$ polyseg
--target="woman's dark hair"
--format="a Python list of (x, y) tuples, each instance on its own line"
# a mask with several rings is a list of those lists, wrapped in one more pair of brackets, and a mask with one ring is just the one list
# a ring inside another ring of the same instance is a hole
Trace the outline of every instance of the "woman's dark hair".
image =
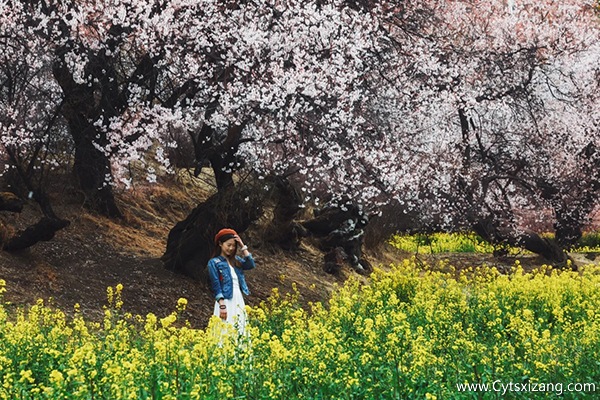
[[(219, 239), (217, 243), (214, 247), (211, 256), (211, 258), (217, 257), (217, 256), (221, 255), (220, 250), (220, 245), (221, 245), (226, 241), (233, 238), (235, 236), (232, 236), (226, 235)], [(234, 257), (234, 264), (233, 266), (237, 267), (241, 267), (241, 264), (238, 259)], [(235, 243), (236, 249), (236, 254), (238, 245), (237, 240)]]

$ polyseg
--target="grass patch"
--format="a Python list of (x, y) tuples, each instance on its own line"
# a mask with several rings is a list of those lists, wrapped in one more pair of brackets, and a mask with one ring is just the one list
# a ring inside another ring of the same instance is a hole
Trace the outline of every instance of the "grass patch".
[[(441, 233), (405, 235), (399, 234), (395, 235), (390, 239), (390, 243), (395, 247), (399, 249), (410, 253), (421, 254), (456, 253), (469, 253), (492, 254), (495, 250), (500, 249), (500, 246), (495, 246), (487, 242), (474, 233)], [(508, 247), (508, 251), (512, 254), (517, 254), (523, 251), (520, 249)]]
[[(526, 254), (528, 251), (518, 248), (509, 246), (495, 245), (490, 244), (474, 233), (443, 233), (424, 234), (414, 234), (410, 235), (398, 234), (394, 235), (388, 242), (400, 250), (410, 253), (419, 254), (460, 253), (468, 253), (491, 254), (500, 249), (507, 251), (510, 255)], [(573, 247), (570, 251), (581, 253), (600, 253), (600, 232), (586, 232)], [(540, 235), (554, 241), (554, 233), (544, 233)]]

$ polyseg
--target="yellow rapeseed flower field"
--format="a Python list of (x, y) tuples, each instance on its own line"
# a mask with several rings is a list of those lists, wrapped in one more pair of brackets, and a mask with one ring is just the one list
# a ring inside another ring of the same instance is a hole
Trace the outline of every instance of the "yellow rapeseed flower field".
[[(435, 268), (417, 266), (415, 260), (406, 260), (396, 265), (375, 270), (366, 285), (352, 278), (336, 290), (327, 304), (300, 305), (297, 294), (282, 296), (276, 291), (260, 307), (250, 308), (246, 334), (238, 337), (238, 331), (214, 318), (206, 329), (195, 329), (180, 319), (188, 300), (180, 298), (169, 316), (134, 316), (122, 312), (121, 285), (107, 289), (108, 302), (102, 323), (87, 322), (77, 309), (71, 317), (39, 300), (35, 305), (14, 312), (0, 305), (0, 399), (406, 399), (519, 398), (595, 398), (600, 390), (600, 266), (587, 266), (581, 272), (557, 271), (545, 266), (528, 274), (517, 263), (508, 275), (483, 266), (459, 273), (447, 265)], [(5, 282), (0, 280), (0, 296), (5, 290)]]

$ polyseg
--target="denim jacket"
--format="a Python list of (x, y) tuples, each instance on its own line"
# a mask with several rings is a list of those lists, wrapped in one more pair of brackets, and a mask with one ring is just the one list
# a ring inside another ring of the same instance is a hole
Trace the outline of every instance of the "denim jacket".
[[(228, 262), (223, 256), (218, 256), (209, 260), (208, 265), (208, 269), (211, 287), (217, 301), (222, 298), (229, 299), (233, 298), (233, 291), (232, 278)], [(255, 261), (250, 253), (248, 256), (243, 258), (238, 256), (235, 257), (241, 263), (241, 268), (233, 267), (236, 273), (239, 281), (240, 288), (243, 294), (248, 295), (250, 294), (244, 275), (244, 270), (249, 270), (255, 268)]]

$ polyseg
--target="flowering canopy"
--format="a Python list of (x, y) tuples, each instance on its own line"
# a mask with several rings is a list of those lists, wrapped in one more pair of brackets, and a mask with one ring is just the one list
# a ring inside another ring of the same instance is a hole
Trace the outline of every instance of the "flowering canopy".
[[(215, 164), (215, 148), (224, 163), (218, 167), (228, 172), (244, 167), (262, 174), (294, 174), (305, 191), (318, 196), (327, 191), (352, 197), (355, 201), (374, 207), (394, 199), (414, 208), (425, 204), (428, 210), (471, 212), (479, 218), (502, 211), (559, 203), (573, 189), (572, 182), (584, 183), (579, 193), (596, 187), (582, 178), (581, 152), (589, 145), (598, 145), (598, 24), (593, 1), (480, 1), (476, 0), (383, 2), (331, 0), (297, 1), (262, 0), (251, 2), (216, 0), (191, 1), (93, 0), (64, 4), (0, 1), (2, 61), (0, 102), (2, 121), (0, 128), (1, 152), (62, 133), (53, 117), (59, 111), (66, 118), (76, 147), (80, 144), (76, 131), (88, 132), (87, 138), (112, 166), (102, 176), (129, 186), (128, 164), (143, 163), (152, 182), (161, 169), (172, 169), (167, 153), (179, 134), (191, 136), (199, 165), (207, 159)], [(25, 69), (29, 72), (28, 85), (11, 89), (12, 75)], [(550, 185), (562, 195), (545, 195), (541, 187)], [(74, 106), (74, 98), (86, 100)]]

